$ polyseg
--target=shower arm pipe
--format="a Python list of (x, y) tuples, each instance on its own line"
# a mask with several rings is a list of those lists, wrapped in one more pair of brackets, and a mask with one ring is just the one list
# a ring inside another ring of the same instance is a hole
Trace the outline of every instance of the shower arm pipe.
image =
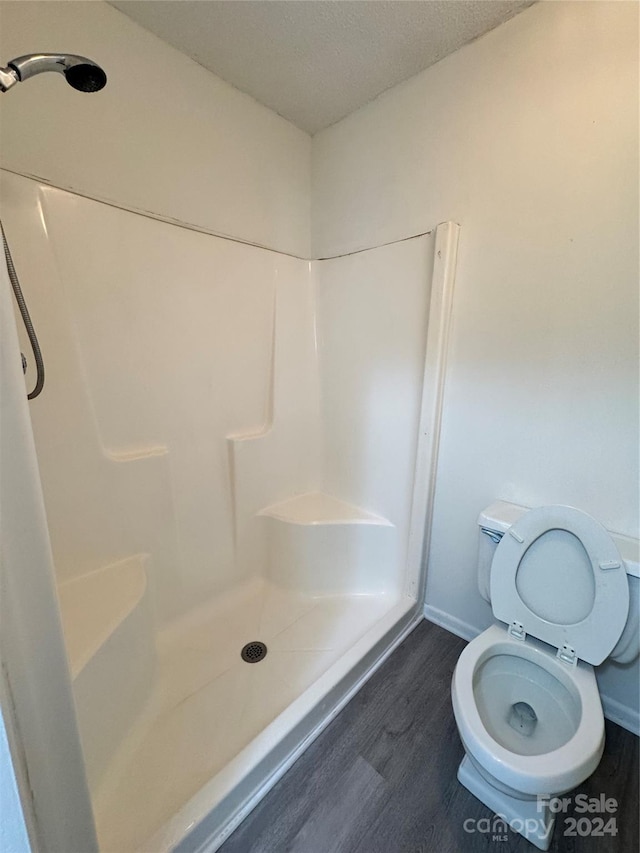
[(12, 86), (21, 81), (15, 69), (10, 67), (2, 68), (0, 66), (0, 92), (7, 92)]
[(39, 344), (21, 288), (6, 237), (3, 225), (0, 220), (0, 228), (8, 273), (13, 291), (31, 346), (36, 364), (37, 376), (34, 388), (27, 396), (29, 400), (36, 398), (42, 391), (45, 379), (45, 372), (43, 359)]

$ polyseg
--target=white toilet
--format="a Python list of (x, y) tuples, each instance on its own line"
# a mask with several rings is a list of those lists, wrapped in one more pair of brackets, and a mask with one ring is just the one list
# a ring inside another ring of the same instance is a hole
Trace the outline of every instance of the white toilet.
[(461, 655), (453, 675), (452, 696), (455, 718), (466, 753), (458, 771), (458, 780), (508, 824), (543, 851), (549, 847), (555, 819), (542, 800), (566, 793), (584, 781), (597, 767), (604, 748), (604, 718), (593, 667), (610, 657), (620, 662), (632, 661), (638, 652), (637, 605), (631, 608), (627, 568), (610, 534), (595, 519), (572, 507), (550, 506), (529, 510), (499, 501), (480, 515), (481, 539), (478, 564), (480, 590), (499, 621), (470, 642)]

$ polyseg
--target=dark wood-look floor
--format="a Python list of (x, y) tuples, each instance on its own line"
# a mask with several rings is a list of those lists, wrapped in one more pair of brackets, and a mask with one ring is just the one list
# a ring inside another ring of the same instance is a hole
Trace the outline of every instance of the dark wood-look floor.
[[(458, 783), (455, 772), (464, 753), (456, 730), (450, 699), (451, 675), (465, 641), (424, 620), (293, 766), (221, 848), (221, 853), (444, 853), (472, 853), (476, 851), (531, 853), (536, 849), (517, 833), (509, 832), (505, 840), (493, 839), (490, 833), (464, 831), (464, 821), (492, 817), (492, 813)], [(608, 721), (605, 754), (596, 772), (572, 794), (604, 795), (617, 800), (617, 836), (564, 837), (563, 819), (573, 814), (572, 808), (558, 820), (551, 848), (554, 853), (636, 853), (639, 840), (638, 795), (639, 750), (637, 737)]]

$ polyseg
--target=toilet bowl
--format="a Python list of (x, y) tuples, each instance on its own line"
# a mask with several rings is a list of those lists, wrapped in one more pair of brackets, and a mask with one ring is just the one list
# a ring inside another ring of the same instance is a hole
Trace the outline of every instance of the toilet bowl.
[[(579, 784), (595, 770), (601, 758), (604, 745), (604, 719), (594, 670), (585, 663), (570, 669), (538, 644), (511, 639), (502, 627), (494, 625), (468, 644), (458, 660), (452, 683), (452, 696), (455, 718), (466, 753), (494, 779), (523, 799), (566, 792)], [(518, 702), (526, 701), (539, 720), (532, 734), (522, 734), (515, 730), (509, 719), (510, 709)]]
[[(593, 666), (610, 656), (624, 631), (629, 610), (629, 592), (625, 566), (608, 532), (588, 515), (570, 507), (543, 507), (529, 511), (503, 531), (481, 528), (499, 542), (491, 556), (489, 593), (493, 611), (499, 621), (467, 644), (457, 663), (452, 680), (453, 711), (466, 754), (458, 771), (459, 781), (514, 829), (544, 851), (549, 847), (555, 821), (548, 807), (549, 799), (569, 791), (584, 781), (598, 766), (604, 747), (604, 718)], [(480, 579), (485, 568), (479, 566)]]

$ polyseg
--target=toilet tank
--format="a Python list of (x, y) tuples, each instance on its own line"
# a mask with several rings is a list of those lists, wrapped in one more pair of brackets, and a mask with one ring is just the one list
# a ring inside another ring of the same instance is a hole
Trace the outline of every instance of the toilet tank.
[[(526, 513), (530, 508), (498, 500), (482, 511), (478, 518), (479, 533), (477, 567), (477, 575), (479, 591), (483, 598), (490, 603), (490, 577), (492, 560), (499, 541), (512, 525)], [(630, 591), (630, 599), (629, 614), (625, 628), (610, 657), (620, 663), (627, 663), (635, 659), (640, 652), (640, 614), (639, 610), (640, 590), (640, 544), (638, 540), (618, 534), (610, 533), (625, 564)]]
[(481, 595), (490, 604), (490, 574), (492, 561), (497, 545), (502, 537), (514, 523), (526, 513), (528, 508), (502, 501), (497, 501), (482, 511), (478, 518), (479, 533), (478, 550), (478, 584)]

